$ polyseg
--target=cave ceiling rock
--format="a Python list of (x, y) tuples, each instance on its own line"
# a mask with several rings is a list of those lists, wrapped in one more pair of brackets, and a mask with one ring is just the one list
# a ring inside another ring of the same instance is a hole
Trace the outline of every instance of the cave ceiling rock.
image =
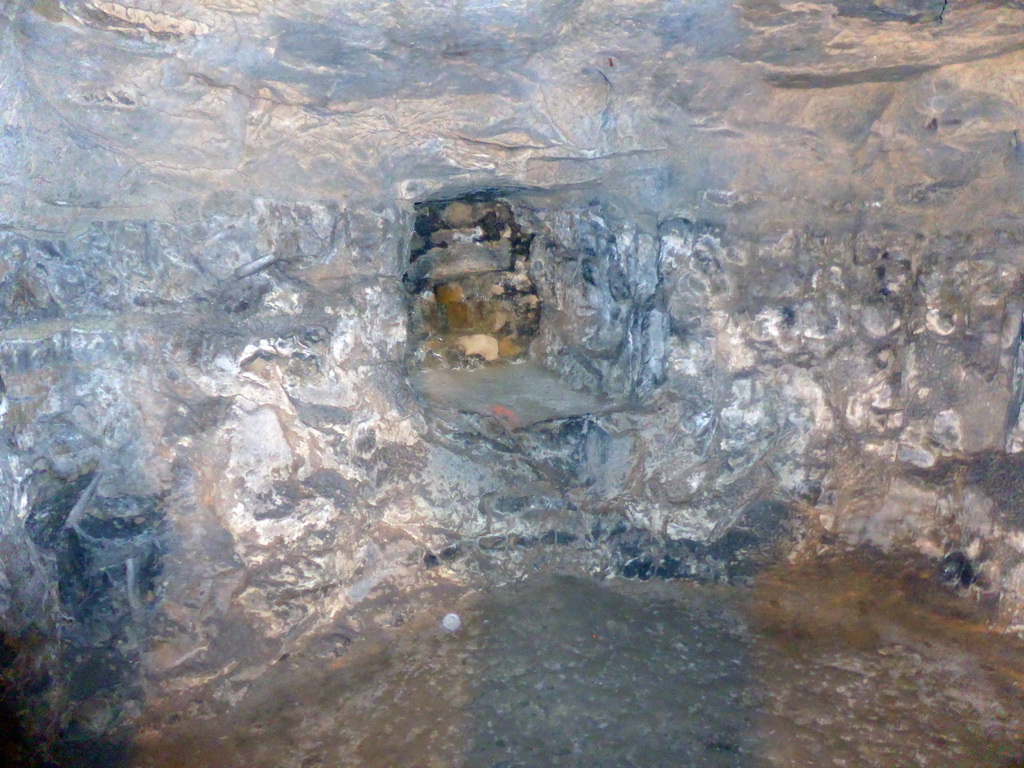
[(772, 218), (843, 215), (855, 200), (882, 202), (892, 216), (921, 217), (946, 206), (961, 225), (979, 210), (973, 189), (1019, 203), (1000, 163), (1013, 163), (1015, 63), (1024, 44), (1019, 8), (1013, 3), (948, 7), (940, 24), (941, 3), (874, 3), (574, 2), (442, 5), (422, 2), (242, 5), (67, 2), (11, 3), (5, 33), (5, 111), (12, 119), (3, 139), (11, 172), (5, 180), (5, 220), (32, 228), (66, 229), (81, 225), (99, 209), (117, 217), (178, 210), (206, 188), (228, 188), (283, 199), (341, 199), (360, 192), (416, 200), (448, 188), (507, 183), (550, 188), (615, 181), (615, 191), (642, 208), (662, 210), (682, 205), (693, 214), (763, 222)]

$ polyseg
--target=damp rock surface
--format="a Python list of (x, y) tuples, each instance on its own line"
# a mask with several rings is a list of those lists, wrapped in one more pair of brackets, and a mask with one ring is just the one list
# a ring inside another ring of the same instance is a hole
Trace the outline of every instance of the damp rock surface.
[[(222, 711), (313, 638), (343, 649), (411, 619), (433, 591), (488, 586), (543, 573), (740, 583), (795, 551), (822, 553), (857, 545), (928, 559), (960, 597), (996, 603), (1000, 627), (1024, 631), (1024, 380), (1021, 90), (1024, 84), (1023, 3), (908, 0), (608, 0), (208, 2), (0, 0), (0, 477), (0, 640), (4, 696), (43, 755), (110, 742), (154, 701), (171, 702), (190, 717)], [(446, 375), (507, 364), (508, 379), (451, 381)], [(418, 387), (427, 360), (439, 363), (437, 381)]]
[(153, 708), (153, 728), (143, 734), (132, 765), (142, 768), (181, 766), (413, 765), (476, 768), (499, 766), (855, 766), (1009, 766), (1024, 754), (1020, 642), (986, 626), (983, 613), (954, 599), (925, 571), (861, 555), (858, 559), (774, 570), (752, 590), (689, 584), (601, 582), (567, 577), (546, 577), (463, 597), (457, 601), (462, 629), (448, 634), (438, 625), (450, 598), (386, 636), (342, 648), (332, 660), (287, 659), (225, 715), (208, 720), (156, 726), (169, 713)]

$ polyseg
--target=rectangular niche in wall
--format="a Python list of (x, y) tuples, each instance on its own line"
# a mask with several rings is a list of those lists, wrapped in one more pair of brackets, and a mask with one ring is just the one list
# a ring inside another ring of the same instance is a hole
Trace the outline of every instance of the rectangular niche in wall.
[(571, 388), (531, 353), (531, 345), (541, 331), (545, 309), (530, 271), (531, 246), (536, 235), (521, 224), (510, 201), (486, 193), (419, 203), (404, 281), (409, 305), (410, 352), (407, 362), (413, 386), (426, 401), (434, 406), (495, 416), (512, 427), (599, 411), (603, 407), (601, 398)]
[(413, 359), (417, 367), (456, 369), (475, 368), (500, 361), (523, 360), (540, 326), (541, 307), (535, 286), (527, 271), (532, 236), (520, 230), (510, 206), (502, 200), (468, 199), (423, 203), (418, 208), (405, 285), (410, 295), (410, 322)]

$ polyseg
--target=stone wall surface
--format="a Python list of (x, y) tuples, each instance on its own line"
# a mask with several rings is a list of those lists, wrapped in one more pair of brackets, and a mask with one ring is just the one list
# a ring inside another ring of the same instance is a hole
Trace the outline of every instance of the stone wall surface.
[[(227, 706), (279, 657), (327, 637), (338, 648), (368, 628), (400, 624), (422, 590), (520, 577), (534, 571), (743, 580), (784, 541), (812, 549), (846, 543), (969, 557), (981, 592), (1001, 599), (1009, 623), (1024, 627), (1024, 483), (1023, 227), (1024, 9), (1018, 4), (894, 0), (779, 3), (764, 0), (465, 2), (119, 2), (38, 0), (0, 3), (0, 613), (5, 648), (43, 648), (18, 675), (59, 714), (56, 730), (88, 740), (130, 722), (155, 695), (187, 702), (200, 689)], [(410, 386), (407, 272), (418, 203), (483, 193), (506, 201), (533, 236), (529, 268), (543, 308), (534, 357), (572, 390), (587, 389), (604, 407), (524, 426), (507, 407), (492, 414), (436, 408)]]

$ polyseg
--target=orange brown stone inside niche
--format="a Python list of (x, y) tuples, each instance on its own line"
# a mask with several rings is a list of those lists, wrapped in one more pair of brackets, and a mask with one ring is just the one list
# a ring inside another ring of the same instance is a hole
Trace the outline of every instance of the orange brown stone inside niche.
[(410, 306), (414, 358), (427, 367), (461, 368), (525, 358), (540, 326), (541, 302), (527, 269), (531, 237), (522, 233), (508, 205), (500, 201), (458, 201), (426, 204), (420, 208), (405, 287), (414, 293)]

